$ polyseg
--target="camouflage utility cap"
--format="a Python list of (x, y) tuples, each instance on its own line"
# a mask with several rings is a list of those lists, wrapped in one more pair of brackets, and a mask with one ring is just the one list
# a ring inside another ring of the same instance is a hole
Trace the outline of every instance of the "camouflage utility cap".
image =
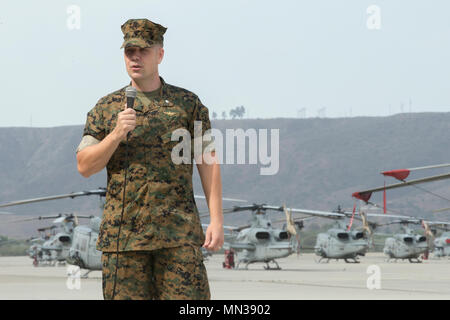
[(147, 19), (130, 19), (122, 25), (121, 28), (124, 35), (124, 42), (121, 48), (132, 46), (136, 46), (142, 48), (150, 47), (155, 44), (163, 44), (163, 36), (167, 29), (160, 24), (154, 23)]

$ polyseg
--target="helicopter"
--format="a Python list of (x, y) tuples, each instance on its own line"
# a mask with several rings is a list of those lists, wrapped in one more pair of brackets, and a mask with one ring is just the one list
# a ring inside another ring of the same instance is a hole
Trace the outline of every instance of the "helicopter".
[(435, 248), (433, 252), (435, 257), (437, 258), (444, 257), (450, 257), (450, 232), (448, 231), (442, 233), (440, 237), (439, 237), (434, 240), (434, 246)]
[(339, 221), (337, 221), (335, 226), (324, 233), (318, 233), (315, 246), (315, 253), (321, 258), (316, 262), (320, 263), (324, 259), (330, 260), (335, 259), (337, 260), (342, 259), (347, 263), (351, 263), (353, 259), (353, 263), (359, 263), (358, 256), (364, 256), (369, 247), (369, 242), (364, 232), (358, 231), (351, 231), (347, 230), (346, 225)]
[[(53, 265), (53, 262), (51, 258), (51, 254), (49, 252), (42, 249), (42, 244), (46, 241), (50, 239), (50, 237), (55, 235), (54, 228), (55, 230), (56, 226), (47, 227), (36, 229), (39, 233), (39, 237), (32, 237), (28, 239), (18, 240), (20, 239), (8, 240), (0, 240), (0, 246), (5, 245), (21, 243), (31, 243), (30, 247), (25, 251), (33, 261), (33, 265), (36, 267), (40, 265), (43, 266)], [(50, 233), (46, 233), (44, 232), (50, 229)]]
[[(52, 218), (57, 218), (53, 223), (63, 223), (64, 228), (64, 232), (58, 234), (42, 244), (41, 252), (46, 252), (45, 259), (49, 260), (49, 255), (54, 260), (61, 262), (66, 262), (87, 270), (87, 272), (80, 277), (86, 278), (91, 271), (102, 270), (101, 258), (102, 252), (96, 249), (96, 245), (101, 221), (101, 217), (91, 216), (79, 216), (71, 214), (61, 215), (56, 216), (42, 217), (26, 219), (26, 221), (37, 219)], [(106, 196), (106, 188), (98, 188), (98, 189), (44, 197), (30, 199), (11, 202), (0, 205), (0, 208), (18, 205), (28, 204), (38, 202), (68, 198), (74, 198), (82, 196), (87, 196), (96, 195), (101, 198)], [(90, 225), (78, 225), (78, 218), (90, 218)], [(221, 198), (225, 201), (246, 202), (245, 200), (226, 198)], [(195, 198), (205, 199), (205, 196), (194, 195)]]
[(298, 249), (298, 242), (295, 241), (297, 233), (303, 227), (303, 223), (299, 221), (294, 222), (290, 213), (286, 211), (286, 208), (281, 206), (281, 210), (286, 212), (287, 220), (287, 229), (273, 228), (271, 220), (266, 216), (266, 210), (278, 210), (279, 208), (271, 207), (261, 204), (255, 204), (247, 206), (235, 206), (230, 209), (224, 209), (223, 213), (229, 213), (241, 211), (252, 211), (252, 218), (250, 224), (239, 227), (224, 226), (224, 229), (231, 231), (226, 240), (223, 247), (227, 250), (233, 250), (236, 254), (238, 262), (235, 269), (239, 269), (240, 264), (245, 263), (244, 269), (248, 269), (248, 265), (257, 262), (262, 262), (266, 264), (264, 268), (267, 270), (277, 270), (281, 269), (275, 259), (286, 257), (294, 252)]
[(420, 263), (421, 261), (418, 257), (426, 253), (429, 248), (427, 241), (427, 237), (418, 234), (408, 227), (409, 221), (400, 221), (391, 223), (400, 223), (403, 230), (403, 232), (394, 235), (394, 236), (386, 238), (385, 243), (383, 250), (384, 254), (388, 256), (387, 262), (390, 262), (393, 258), (395, 262), (399, 259), (403, 260), (407, 259), (411, 263)]
[[(52, 216), (40, 217), (23, 220), (24, 221), (55, 218), (54, 223), (62, 223), (64, 231), (56, 235), (42, 244), (40, 249), (44, 260), (49, 260), (49, 254), (52, 259), (60, 263), (66, 262), (87, 270), (87, 272), (80, 277), (86, 278), (90, 272), (102, 269), (101, 262), (101, 251), (96, 250), (96, 244), (101, 218), (93, 216), (79, 216), (71, 214), (67, 214), (63, 215), (59, 214), (58, 216)], [(106, 194), (106, 188), (99, 188), (94, 190), (84, 191), (67, 194), (36, 198), (11, 202), (0, 205), (0, 207), (4, 207), (27, 204), (44, 201), (84, 196), (97, 195), (103, 198)], [(78, 225), (78, 218), (86, 218), (90, 219), (89, 225)]]
[[(225, 209), (223, 213), (228, 213), (248, 210), (252, 211), (252, 219), (249, 225), (238, 227), (226, 227), (237, 234), (232, 240), (227, 241), (226, 248), (233, 249), (236, 254), (238, 262), (236, 268), (238, 270), (241, 263), (245, 263), (244, 269), (248, 269), (248, 264), (259, 262), (266, 263), (265, 270), (280, 270), (279, 266), (275, 259), (283, 258), (299, 250), (299, 242), (298, 233), (303, 227), (303, 221), (309, 217), (293, 219), (291, 213), (300, 213), (312, 217), (322, 217), (336, 220), (335, 225), (330, 229), (318, 235), (314, 246), (315, 254), (320, 257), (319, 262), (327, 258), (327, 262), (332, 259), (341, 259), (348, 263), (359, 263), (358, 257), (365, 255), (371, 245), (373, 230), (382, 225), (368, 220), (368, 217), (377, 217), (379, 214), (365, 213), (363, 209), (359, 212), (359, 216), (355, 216), (355, 209), (351, 212), (345, 212), (338, 206), (337, 210), (330, 212), (274, 206), (255, 204), (251, 206), (236, 206), (231, 209)], [(271, 223), (266, 214), (266, 210), (284, 211), (286, 215), (287, 227), (281, 230), (273, 228)], [(425, 220), (411, 217), (391, 215), (383, 215), (384, 218), (409, 218), (413, 223), (425, 222)], [(350, 230), (354, 219), (360, 220), (362, 224), (361, 230)], [(343, 220), (350, 217), (350, 224), (345, 224)], [(271, 261), (276, 267), (269, 266)], [(427, 223), (438, 223), (428, 221)]]
[[(333, 259), (338, 260), (342, 259), (347, 263), (360, 263), (358, 258), (365, 255), (369, 249), (374, 245), (373, 240), (374, 230), (382, 225), (373, 221), (369, 221), (368, 217), (375, 217), (380, 215), (364, 212), (368, 209), (359, 210), (359, 217), (355, 215), (356, 206), (352, 212), (344, 211), (339, 207), (331, 213), (335, 215), (328, 214), (329, 216), (324, 215), (324, 217), (336, 219), (335, 226), (323, 233), (318, 233), (315, 246), (315, 252), (320, 258), (317, 262), (319, 263), (326, 259), (326, 263)], [(362, 222), (361, 227), (351, 230), (354, 218)], [(384, 218), (397, 218), (402, 216), (383, 215)], [(350, 217), (348, 225), (343, 220)]]
[[(57, 227), (53, 225), (53, 226), (36, 229), (40, 234), (39, 238), (34, 238), (30, 239), (31, 246), (29, 247), (27, 251), (31, 259), (33, 259), (33, 265), (36, 267), (40, 265), (50, 265), (51, 263), (50, 255), (42, 249), (42, 244), (46, 241), (50, 239), (50, 236), (55, 236), (54, 229)], [(49, 234), (44, 232), (48, 230), (52, 232)]]
[[(390, 217), (396, 217), (400, 219), (383, 225), (398, 223), (402, 225), (403, 232), (387, 238), (385, 244), (383, 251), (388, 257), (388, 261), (395, 259), (407, 259), (412, 263), (420, 263), (419, 256), (422, 255), (427, 259), (430, 248), (434, 245), (433, 241), (435, 232), (431, 228), (432, 225), (437, 226), (439, 225), (444, 226), (450, 225), (448, 222), (443, 222), (431, 221), (423, 218), (419, 218), (402, 216), (391, 216)], [(405, 180), (409, 175), (413, 171), (446, 167), (450, 166), (450, 164), (442, 164), (438, 165), (428, 166), (423, 167), (406, 169), (400, 169), (380, 172), (385, 176), (391, 176), (402, 182), (352, 193), (352, 197), (363, 201), (368, 204), (380, 207), (369, 201), (373, 192), (384, 191), (383, 203), (384, 201), (383, 209), (385, 214), (387, 212), (386, 207), (386, 190), (408, 186), (413, 186), (442, 199), (450, 200), (422, 188), (417, 187), (416, 185), (429, 182), (442, 180), (450, 178), (450, 173), (443, 174), (407, 181)], [(410, 224), (421, 224), (425, 231), (425, 237), (416, 233), (407, 226)], [(377, 215), (383, 217), (389, 217), (386, 215)]]
[[(304, 220), (319, 217), (335, 219), (337, 224), (325, 233), (319, 234), (314, 248), (317, 255), (324, 259), (344, 259), (348, 264), (352, 259), (356, 264), (358, 255), (364, 255), (369, 246), (366, 234), (362, 231), (352, 231), (340, 221), (350, 216), (369, 224), (368, 220), (364, 220), (340, 209), (334, 212), (289, 208), (285, 206), (273, 206), (262, 204), (254, 204), (250, 206), (236, 206), (230, 209), (225, 209), (224, 213), (243, 211), (252, 211), (252, 218), (249, 225), (238, 227), (226, 227), (237, 235), (225, 242), (224, 248), (233, 250), (236, 254), (238, 263), (235, 269), (239, 269), (239, 264), (245, 264), (244, 269), (248, 269), (248, 265), (254, 263), (265, 263), (265, 270), (280, 270), (276, 259), (287, 257), (295, 252), (299, 253), (300, 245), (299, 232), (304, 226)], [(273, 228), (273, 224), (267, 216), (266, 210), (285, 212), (286, 216), (286, 226), (282, 229)], [(299, 213), (308, 217), (293, 218), (291, 213)], [(270, 263), (275, 266), (271, 268)]]
[[(405, 216), (400, 218), (402, 219), (379, 225), (382, 226), (397, 224), (401, 224), (402, 233), (397, 233), (390, 237), (386, 238), (383, 250), (384, 254), (388, 256), (387, 262), (407, 259), (410, 263), (419, 263), (423, 262), (419, 258), (421, 255), (424, 259), (428, 259), (428, 254), (433, 245), (434, 236), (437, 230), (430, 227), (438, 228), (450, 226), (450, 222), (445, 222), (425, 220), (424, 218), (418, 218)], [(417, 225), (421, 225), (424, 229), (424, 235), (422, 235), (413, 230), (409, 226), (410, 224)]]
[(70, 257), (70, 250), (72, 243), (72, 238), (75, 233), (74, 231), (77, 227), (79, 218), (84, 218), (91, 219), (95, 217), (91, 216), (79, 216), (71, 214), (60, 214), (53, 216), (42, 216), (20, 220), (11, 221), (10, 223), (14, 223), (37, 220), (54, 219), (53, 223), (62, 225), (62, 230), (56, 233), (55, 230), (56, 226), (47, 227), (38, 229), (39, 232), (44, 232), (47, 230), (52, 230), (54, 234), (48, 234), (31, 240), (32, 244), (28, 251), (30, 256), (33, 260), (33, 265), (37, 266), (42, 265), (47, 265), (51, 266), (60, 265), (65, 265), (65, 263)]

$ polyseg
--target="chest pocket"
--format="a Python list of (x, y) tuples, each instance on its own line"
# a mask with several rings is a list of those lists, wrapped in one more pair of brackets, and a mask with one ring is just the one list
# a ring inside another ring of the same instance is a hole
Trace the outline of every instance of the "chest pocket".
[[(160, 134), (161, 140), (163, 144), (172, 144), (177, 142), (171, 141), (172, 133), (178, 129), (188, 130), (188, 119), (187, 114), (184, 109), (179, 106), (175, 105), (170, 105), (168, 106), (164, 105), (159, 107), (156, 115), (158, 121), (161, 125), (160, 130)], [(150, 122), (153, 119), (149, 118)]]

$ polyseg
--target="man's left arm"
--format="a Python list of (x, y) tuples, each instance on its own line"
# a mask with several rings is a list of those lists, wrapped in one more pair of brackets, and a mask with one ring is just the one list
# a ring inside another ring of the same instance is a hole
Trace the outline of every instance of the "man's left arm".
[(223, 220), (222, 205), (222, 189), (220, 169), (220, 165), (215, 156), (215, 151), (202, 155), (201, 161), (197, 161), (197, 169), (198, 169), (202, 185), (210, 213), (210, 223), (206, 231), (205, 240), (203, 247), (212, 251), (216, 251), (220, 249), (224, 242)]

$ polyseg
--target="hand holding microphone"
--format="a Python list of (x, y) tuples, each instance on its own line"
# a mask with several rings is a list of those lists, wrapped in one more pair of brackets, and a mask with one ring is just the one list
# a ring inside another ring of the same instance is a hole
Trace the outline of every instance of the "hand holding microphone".
[(130, 86), (126, 88), (126, 94), (127, 102), (124, 106), (124, 111), (120, 112), (118, 115), (116, 126), (114, 130), (119, 137), (121, 141), (126, 139), (129, 132), (133, 131), (136, 126), (136, 112), (133, 108), (135, 99), (137, 92), (134, 87)]

